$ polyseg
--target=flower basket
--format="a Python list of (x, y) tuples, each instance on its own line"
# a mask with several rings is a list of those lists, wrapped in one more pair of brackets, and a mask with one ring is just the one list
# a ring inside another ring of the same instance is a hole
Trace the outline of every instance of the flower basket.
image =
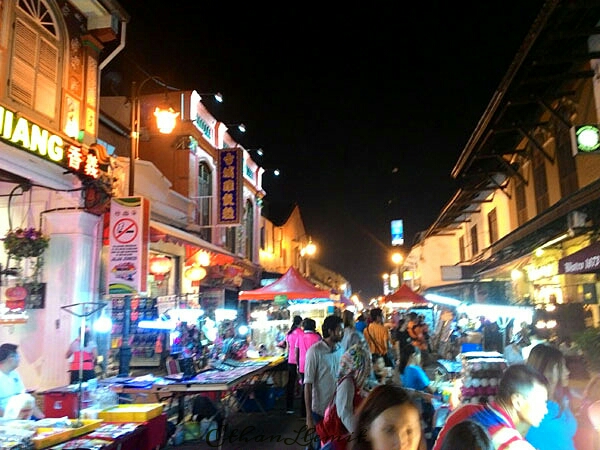
[(10, 230), (6, 235), (4, 239), (4, 247), (9, 255), (13, 256), (18, 259), (41, 256), (49, 244), (49, 238), (40, 231), (33, 228), (29, 228), (23, 229), (19, 228), (14, 230)]

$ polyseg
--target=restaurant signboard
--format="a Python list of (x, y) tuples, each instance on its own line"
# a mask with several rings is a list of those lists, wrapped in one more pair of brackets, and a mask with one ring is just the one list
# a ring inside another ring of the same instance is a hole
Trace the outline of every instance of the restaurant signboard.
[(600, 242), (597, 242), (559, 260), (559, 274), (574, 274), (593, 273), (600, 272)]

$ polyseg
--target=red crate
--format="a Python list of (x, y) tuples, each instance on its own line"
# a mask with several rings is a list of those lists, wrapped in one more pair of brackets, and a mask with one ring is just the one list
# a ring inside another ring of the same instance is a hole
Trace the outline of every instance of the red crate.
[[(78, 394), (73, 392), (46, 392), (43, 394), (44, 398), (44, 409), (43, 411), (46, 417), (53, 418), (67, 417), (73, 419), (77, 419)], [(85, 392), (82, 396), (81, 409), (84, 409), (90, 407), (92, 402), (89, 397)]]

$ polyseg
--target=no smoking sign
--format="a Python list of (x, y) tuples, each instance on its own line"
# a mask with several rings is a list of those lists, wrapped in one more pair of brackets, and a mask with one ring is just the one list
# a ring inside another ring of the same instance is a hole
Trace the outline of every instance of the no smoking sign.
[(138, 235), (138, 227), (137, 223), (133, 220), (128, 218), (124, 218), (117, 221), (113, 227), (112, 231), (114, 239), (120, 244), (126, 244), (130, 243), (135, 240)]

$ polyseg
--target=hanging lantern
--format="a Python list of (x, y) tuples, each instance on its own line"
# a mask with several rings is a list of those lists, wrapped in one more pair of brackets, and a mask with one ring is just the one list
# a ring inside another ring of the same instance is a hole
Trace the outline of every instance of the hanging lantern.
[(205, 278), (207, 273), (205, 268), (196, 264), (194, 264), (184, 271), (184, 275), (186, 278), (192, 281), (199, 281)]
[(171, 258), (164, 255), (158, 255), (151, 258), (149, 262), (149, 270), (152, 275), (154, 275), (156, 281), (160, 281), (164, 280), (165, 276), (171, 271), (173, 264)]

